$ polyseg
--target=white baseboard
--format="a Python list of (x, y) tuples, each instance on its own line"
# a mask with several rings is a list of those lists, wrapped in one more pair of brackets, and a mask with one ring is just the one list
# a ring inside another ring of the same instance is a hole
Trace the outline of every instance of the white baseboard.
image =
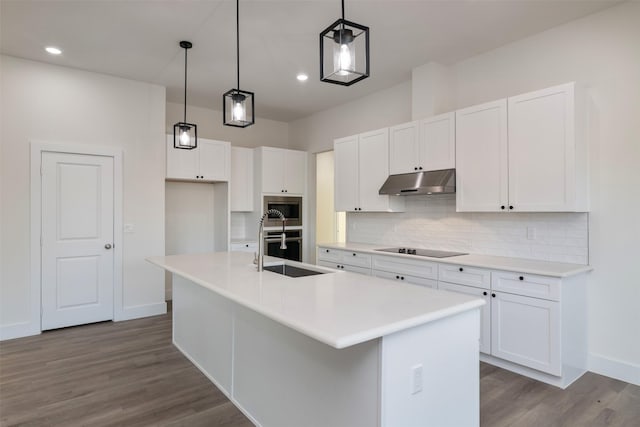
[(588, 365), (589, 367), (589, 371), (626, 382), (640, 386), (640, 365), (608, 358), (604, 356), (596, 354), (589, 354)]
[(0, 325), (0, 341), (18, 338), (40, 334), (41, 332), (39, 325), (34, 326), (33, 322), (23, 322), (6, 325)]
[(167, 313), (167, 305), (164, 301), (160, 303), (149, 304), (134, 306), (124, 307), (122, 311), (113, 321), (121, 321), (134, 319), (159, 315)]

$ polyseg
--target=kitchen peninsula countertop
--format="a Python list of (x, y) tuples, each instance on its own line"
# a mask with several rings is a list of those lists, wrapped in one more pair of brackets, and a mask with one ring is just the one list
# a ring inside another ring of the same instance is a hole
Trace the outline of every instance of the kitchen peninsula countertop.
[[(288, 261), (287, 264), (327, 272), (319, 275), (293, 278), (268, 271), (258, 273), (252, 263), (253, 254), (238, 252), (218, 252), (214, 253), (149, 257), (148, 261), (286, 326), (337, 349), (348, 347), (477, 308), (484, 304), (483, 300), (475, 297), (425, 288), (374, 277)], [(265, 257), (265, 265), (282, 263), (281, 259)]]
[(386, 256), (400, 257), (404, 259), (409, 259), (429, 261), (450, 264), (458, 264), (472, 267), (476, 267), (499, 270), (514, 271), (525, 273), (542, 275), (561, 278), (573, 276), (591, 271), (593, 268), (588, 265), (565, 263), (486, 255), (472, 254), (456, 256), (445, 258), (435, 258), (385, 252), (381, 252), (375, 249), (380, 249), (392, 247), (394, 245), (351, 243), (334, 243), (320, 243), (316, 246), (343, 250), (348, 250)]

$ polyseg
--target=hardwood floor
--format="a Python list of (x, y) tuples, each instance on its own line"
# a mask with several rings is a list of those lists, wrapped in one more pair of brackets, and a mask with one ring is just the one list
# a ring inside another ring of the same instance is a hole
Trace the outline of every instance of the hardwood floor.
[[(246, 427), (253, 425), (186, 359), (171, 344), (171, 315), (116, 323), (109, 322), (46, 332), (39, 336), (0, 342), (0, 426), (221, 426)], [(640, 387), (589, 373), (564, 391), (486, 364), (481, 364), (481, 423), (482, 427), (521, 426), (607, 426), (640, 427)]]

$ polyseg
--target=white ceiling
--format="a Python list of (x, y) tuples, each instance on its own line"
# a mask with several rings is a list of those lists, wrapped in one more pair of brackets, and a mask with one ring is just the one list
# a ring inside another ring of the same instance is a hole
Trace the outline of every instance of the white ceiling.
[[(240, 7), (241, 89), (255, 92), (256, 116), (284, 121), (291, 121), (408, 80), (414, 67), (432, 61), (449, 64), (616, 4), (618, 0), (483, 0), (459, 1), (345, 0), (346, 19), (371, 27), (371, 77), (348, 88), (319, 82), (319, 32), (340, 17), (340, 0), (241, 0)], [(177, 45), (180, 40), (191, 40), (195, 46), (189, 52), (189, 104), (221, 110), (223, 93), (235, 86), (235, 0), (40, 0), (0, 0), (0, 51), (5, 54), (167, 86), (167, 100), (182, 103), (183, 89), (184, 51)], [(45, 53), (43, 47), (54, 44), (64, 50), (58, 58)], [(303, 84), (294, 78), (298, 72), (308, 72), (309, 80)]]

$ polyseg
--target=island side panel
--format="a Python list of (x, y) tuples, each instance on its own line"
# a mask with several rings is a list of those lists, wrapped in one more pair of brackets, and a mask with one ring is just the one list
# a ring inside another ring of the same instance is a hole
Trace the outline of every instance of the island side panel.
[(379, 380), (379, 339), (338, 350), (310, 338), (252, 311), (236, 306), (234, 366), (234, 400), (263, 427), (314, 427), (339, 427), (378, 426)]
[(233, 303), (211, 291), (180, 276), (173, 274), (173, 344), (219, 388), (228, 396), (231, 396), (232, 388)]
[(383, 337), (381, 341), (381, 423), (383, 427), (444, 426), (463, 426), (468, 427), (479, 426), (479, 362), (480, 312), (478, 308), (459, 314)]

